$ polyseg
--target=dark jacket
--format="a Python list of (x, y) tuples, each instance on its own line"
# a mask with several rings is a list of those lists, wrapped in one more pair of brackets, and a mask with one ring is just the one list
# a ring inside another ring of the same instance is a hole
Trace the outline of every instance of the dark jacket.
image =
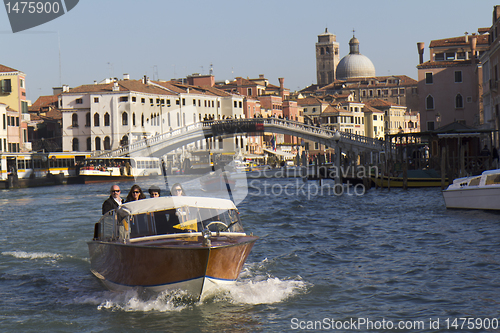
[(115, 209), (119, 207), (118, 203), (116, 202), (112, 196), (110, 196), (102, 205), (102, 213), (103, 215), (107, 213), (109, 211)]

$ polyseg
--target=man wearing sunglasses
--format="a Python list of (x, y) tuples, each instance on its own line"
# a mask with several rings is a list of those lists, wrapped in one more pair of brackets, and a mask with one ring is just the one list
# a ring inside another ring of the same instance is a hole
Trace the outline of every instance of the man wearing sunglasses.
[(120, 192), (121, 194), (120, 187), (117, 185), (113, 185), (110, 189), (110, 197), (103, 203), (102, 208), (102, 213), (103, 215), (107, 213), (109, 211), (117, 208), (122, 204), (122, 200), (120, 197)]

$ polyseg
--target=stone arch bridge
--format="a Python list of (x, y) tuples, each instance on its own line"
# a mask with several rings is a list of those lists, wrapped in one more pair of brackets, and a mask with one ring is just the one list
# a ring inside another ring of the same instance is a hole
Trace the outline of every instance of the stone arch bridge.
[(214, 137), (226, 137), (249, 133), (270, 133), (285, 134), (298, 137), (320, 143), (329, 147), (338, 147), (344, 152), (350, 152), (356, 155), (363, 153), (377, 153), (384, 150), (384, 141), (345, 132), (338, 132), (326, 129), (304, 124), (299, 122), (274, 118), (253, 118), (251, 119), (234, 119), (207, 121), (196, 123), (133, 143), (115, 150), (103, 152), (95, 152), (94, 157), (144, 156), (152, 156), (161, 157), (169, 152), (188, 144), (196, 141)]

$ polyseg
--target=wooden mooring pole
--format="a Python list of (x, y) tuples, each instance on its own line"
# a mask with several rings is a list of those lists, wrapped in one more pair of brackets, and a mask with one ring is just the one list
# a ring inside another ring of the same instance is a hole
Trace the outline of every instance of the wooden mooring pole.
[(444, 190), (445, 186), (446, 172), (446, 147), (442, 147), (441, 152), (441, 190)]

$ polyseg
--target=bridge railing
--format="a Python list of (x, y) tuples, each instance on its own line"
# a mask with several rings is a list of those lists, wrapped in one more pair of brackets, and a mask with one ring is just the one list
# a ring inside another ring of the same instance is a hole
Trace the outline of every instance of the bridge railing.
[[(314, 126), (291, 120), (270, 117), (270, 118), (229, 119), (221, 120), (211, 120), (196, 123), (145, 139), (136, 142), (126, 146), (124, 146), (112, 151), (102, 152), (101, 151), (93, 153), (93, 157), (111, 157), (122, 156), (154, 145), (196, 130), (202, 129), (206, 130), (210, 129), (214, 126), (224, 125), (225, 127), (237, 129), (240, 128), (248, 128), (250, 124), (256, 125), (259, 124), (271, 126), (275, 126), (292, 131), (300, 131), (315, 136), (320, 136), (325, 139), (333, 139), (336, 131), (321, 127)], [(364, 146), (371, 149), (379, 150), (383, 150), (384, 146), (384, 141), (379, 140), (351, 133), (343, 132), (339, 131), (340, 137), (339, 142), (346, 143), (352, 143)]]
[[(327, 139), (333, 139), (336, 132), (335, 130), (331, 130), (326, 128), (309, 125), (295, 121), (271, 117), (269, 118), (261, 118), (239, 119), (221, 120), (205, 121), (203, 124), (204, 127), (210, 127), (213, 125), (224, 125), (238, 127), (242, 124), (255, 124), (260, 123), (264, 125), (270, 125), (277, 126), (295, 131), (301, 131), (316, 136), (320, 135)], [(370, 147), (378, 150), (382, 150), (385, 142), (372, 138), (351, 133), (343, 132), (339, 131), (340, 137), (340, 142), (351, 142)]]
[(167, 132), (163, 134), (156, 135), (146, 139), (141, 140), (126, 146), (121, 147), (115, 150), (104, 152), (99, 151), (92, 154), (93, 157), (113, 157), (122, 156), (138, 150), (153, 146), (153, 145), (167, 140), (172, 138), (204, 127), (204, 124), (200, 123), (196, 123), (190, 125)]

